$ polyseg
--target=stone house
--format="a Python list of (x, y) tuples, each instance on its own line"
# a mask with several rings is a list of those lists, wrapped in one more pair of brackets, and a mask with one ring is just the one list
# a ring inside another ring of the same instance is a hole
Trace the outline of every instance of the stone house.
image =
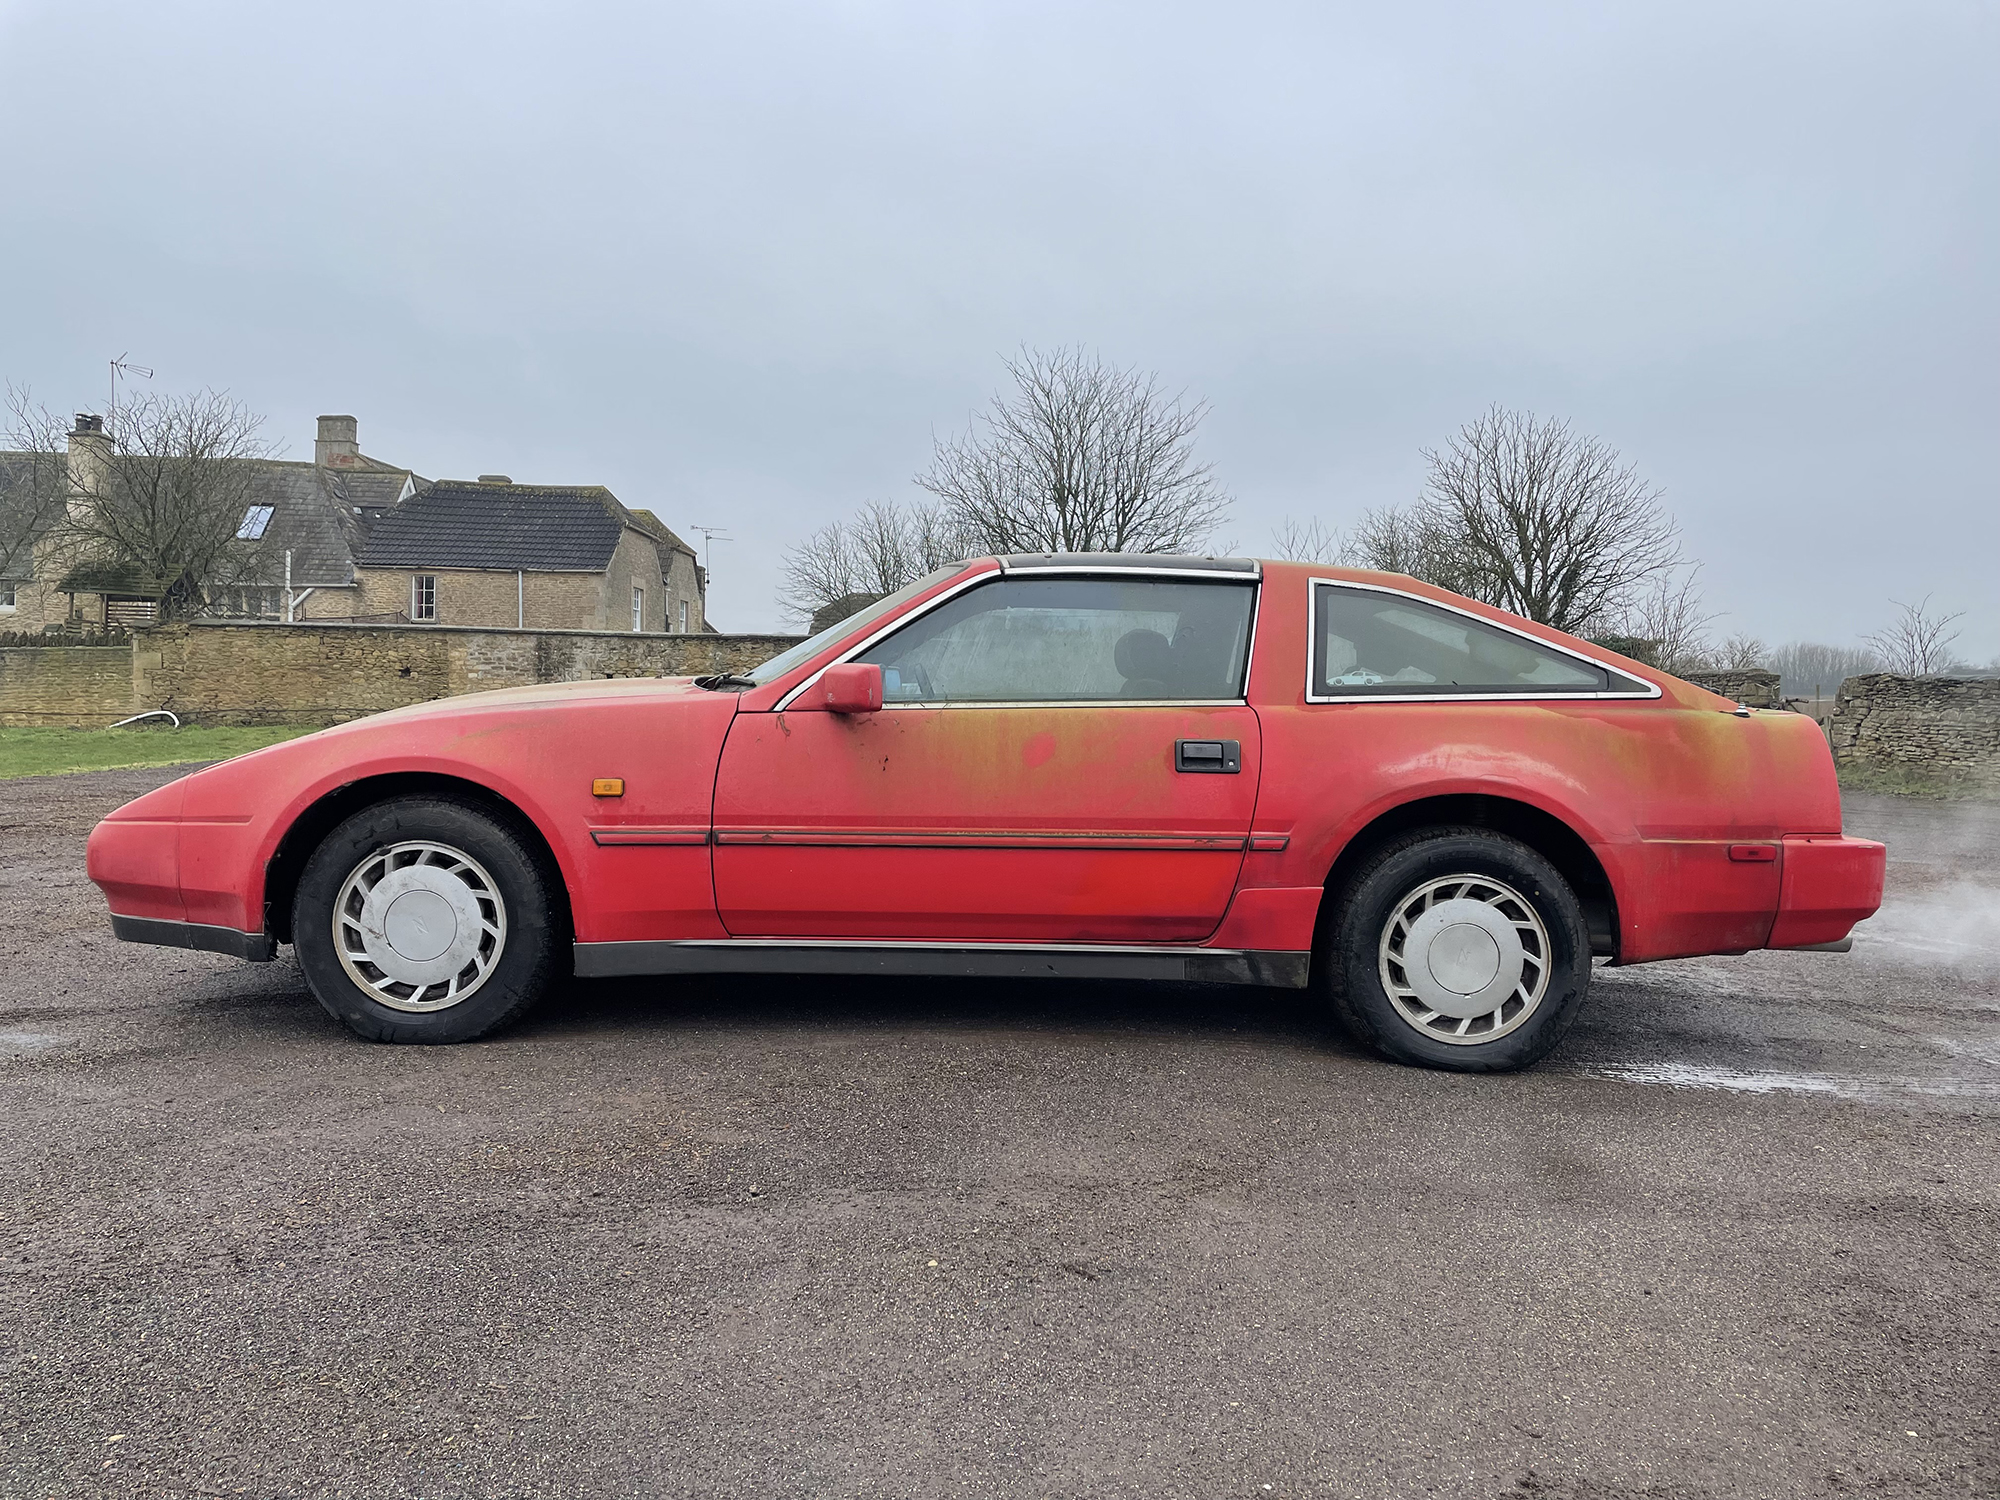
[[(241, 459), (251, 471), (228, 579), (209, 584), (207, 614), (229, 617), (284, 619), (288, 596), (296, 618), (343, 618), (356, 614), (353, 556), (370, 520), (417, 492), (426, 482), (412, 471), (361, 455), (352, 417), (321, 417), (314, 462)], [(76, 558), (55, 533), (40, 539), (0, 593), (0, 631), (37, 631), (68, 626), (145, 625), (156, 621), (163, 582)], [(89, 469), (116, 461), (100, 416), (79, 414), (60, 458), (77, 505), (90, 492)], [(0, 489), (12, 478), (27, 483), (38, 455), (0, 454)], [(47, 483), (46, 467), (33, 480)]]
[[(706, 632), (705, 577), (693, 550), (648, 511), (626, 509), (603, 487), (514, 486), (502, 477), (435, 484), (412, 470), (362, 453), (354, 416), (319, 417), (313, 461), (243, 460), (253, 468), (230, 575), (208, 586), (207, 614), (235, 618), (401, 621), (582, 629)], [(0, 632), (153, 623), (163, 584), (77, 561), (51, 539), (37, 543), (0, 583)], [(70, 475), (113, 459), (100, 417), (79, 415), (61, 459)], [(0, 453), (0, 505), (10, 483), (24, 483), (38, 455)], [(378, 528), (384, 543), (370, 551)]]
[(482, 476), (478, 481), (437, 481), (373, 520), (356, 555), (357, 614), (377, 617), (399, 613), (414, 623), (687, 633), (707, 632), (703, 576), (693, 549), (647, 511), (627, 509), (606, 487), (515, 484), (505, 476)]

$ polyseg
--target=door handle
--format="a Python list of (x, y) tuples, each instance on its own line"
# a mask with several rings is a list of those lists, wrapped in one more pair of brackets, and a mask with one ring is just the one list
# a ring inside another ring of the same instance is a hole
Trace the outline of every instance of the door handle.
[(1175, 741), (1175, 768), (1178, 773), (1237, 774), (1241, 769), (1241, 755), (1240, 742), (1232, 740), (1182, 740)]

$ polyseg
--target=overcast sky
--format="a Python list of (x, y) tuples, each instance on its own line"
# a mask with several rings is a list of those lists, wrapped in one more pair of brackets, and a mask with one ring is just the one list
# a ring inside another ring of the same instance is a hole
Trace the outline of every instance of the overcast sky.
[(683, 532), (719, 525), (710, 612), (725, 630), (774, 627), (782, 547), (866, 499), (910, 497), (934, 433), (962, 427), (1018, 345), (1086, 344), (1212, 402), (1201, 444), (1238, 502), (1224, 542), (1262, 553), (1285, 515), (1344, 522), (1419, 489), (1421, 453), (1493, 401), (1562, 416), (1615, 445), (1666, 491), (1727, 630), (1848, 642), (1887, 619), (1891, 596), (1967, 610), (1960, 650), (1981, 662), (2000, 654), (2000, 13), (1993, 0), (1673, 4), (820, 4), (62, 4), (0, 0), (0, 128), (12, 179), (0, 206), (0, 374), (59, 407), (103, 406), (108, 358), (128, 350), (165, 388), (224, 387), (262, 414), (291, 457), (310, 457), (316, 413), (355, 413), (365, 451), (430, 475), (606, 484)]

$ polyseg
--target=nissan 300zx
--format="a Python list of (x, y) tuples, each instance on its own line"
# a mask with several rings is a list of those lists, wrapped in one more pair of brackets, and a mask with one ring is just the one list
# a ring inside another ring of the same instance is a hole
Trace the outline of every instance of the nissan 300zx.
[(753, 972), (1159, 978), (1308, 988), (1359, 1039), (1400, 1061), (1478, 1072), (1527, 1066), (1557, 1044), (1586, 996), (1594, 957), (1618, 964), (1767, 948), (1837, 948), (1881, 900), (1884, 846), (1846, 836), (1828, 744), (1809, 717), (1746, 708), (1595, 645), (1401, 576), (1295, 563), (1167, 556), (1052, 555), (981, 558), (935, 572), (743, 675), (575, 682), (474, 694), (382, 713), (198, 771), (121, 807), (93, 831), (87, 860), (121, 938), (269, 960), (287, 943), (319, 1002), (361, 1037), (400, 1042), (462, 1042), (514, 1021), (561, 977)]

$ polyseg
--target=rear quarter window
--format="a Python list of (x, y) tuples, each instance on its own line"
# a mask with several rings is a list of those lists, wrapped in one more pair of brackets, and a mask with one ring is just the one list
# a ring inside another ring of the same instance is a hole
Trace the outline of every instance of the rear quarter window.
[(1313, 586), (1310, 698), (1325, 701), (1345, 699), (1451, 697), (1655, 696), (1654, 687), (1574, 653), (1469, 615), (1389, 590), (1317, 580)]

